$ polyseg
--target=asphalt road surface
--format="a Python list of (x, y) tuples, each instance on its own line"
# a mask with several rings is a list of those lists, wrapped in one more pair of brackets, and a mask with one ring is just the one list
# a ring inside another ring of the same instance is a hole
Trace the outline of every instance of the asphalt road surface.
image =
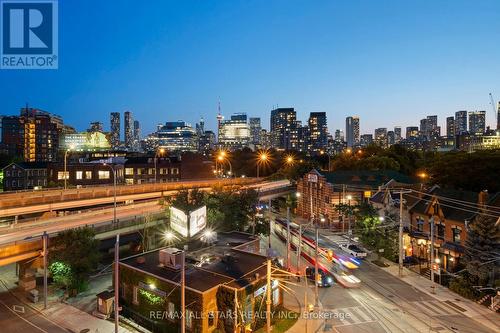
[(39, 313), (35, 311), (21, 302), (1, 286), (0, 289), (0, 332), (5, 333), (69, 333), (66, 329), (62, 328), (49, 320)]
[[(359, 288), (344, 288), (337, 284), (329, 288), (319, 288), (319, 297), (322, 311), (337, 314), (329, 319), (325, 319), (323, 324), (317, 332), (352, 333), (358, 333), (362, 332), (376, 333), (394, 332), (398, 333), (423, 332), (488, 333), (493, 331), (462, 313), (459, 307), (454, 306), (453, 301), (443, 302), (417, 289), (373, 264), (364, 261), (354, 273), (361, 281)], [(286, 246), (274, 235), (272, 241), (272, 247), (285, 258), (286, 254)], [(296, 264), (296, 253), (292, 251), (292, 264)], [(303, 259), (301, 265), (305, 266), (310, 264)]]

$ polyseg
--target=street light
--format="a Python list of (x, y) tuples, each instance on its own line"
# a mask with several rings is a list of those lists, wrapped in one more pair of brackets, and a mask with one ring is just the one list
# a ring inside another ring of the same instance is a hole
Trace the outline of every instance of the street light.
[(163, 148), (158, 149), (160, 150), (155, 151), (154, 165), (155, 171), (155, 184), (157, 181), (157, 158), (160, 153), (160, 156), (164, 154), (165, 153), (165, 149)]
[(286, 164), (290, 166), (294, 164), (295, 161), (293, 155), (290, 155), (286, 156), (285, 160)]
[(261, 163), (266, 163), (269, 159), (268, 153), (266, 152), (261, 152), (260, 154), (259, 152), (257, 163), (257, 178), (259, 178), (259, 168)]
[(226, 152), (227, 151), (221, 150), (223, 151), (220, 151), (217, 157), (217, 160), (220, 162), (221, 166), (221, 170), (222, 168), (222, 163), (227, 162), (229, 165), (230, 169), (228, 173), (228, 175), (232, 175), (232, 165), (229, 159), (229, 157)]

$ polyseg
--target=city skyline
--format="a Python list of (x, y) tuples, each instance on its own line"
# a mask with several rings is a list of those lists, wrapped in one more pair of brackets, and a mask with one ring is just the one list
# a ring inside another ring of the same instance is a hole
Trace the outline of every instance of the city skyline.
[[(109, 113), (131, 111), (142, 124), (142, 134), (151, 133), (158, 122), (182, 120), (194, 124), (203, 116), (209, 129), (216, 129), (216, 116), (219, 97), (222, 113), (227, 117), (234, 113), (244, 112), (250, 117), (261, 117), (263, 128), (269, 128), (269, 113), (275, 106), (296, 108), (298, 120), (306, 121), (310, 112), (327, 112), (329, 133), (342, 128), (347, 116), (357, 115), (361, 118), (360, 133), (372, 133), (378, 127), (415, 126), (424, 115), (438, 115), (440, 128), (445, 128), (445, 118), (460, 110), (487, 110), (487, 125), (494, 126), (496, 120), (489, 102), (489, 91), (497, 99), (499, 95), (497, 74), (500, 68), (489, 52), (498, 53), (498, 46), (492, 42), (500, 4), (491, 0), (478, 3), (453, 2), (453, 6), (425, 3), (348, 4), (323, 2), (314, 7), (298, 3), (277, 1), (270, 4), (266, 3), (222, 2), (199, 5), (194, 12), (189, 4), (151, 3), (139, 9), (124, 5), (119, 8), (107, 3), (66, 3), (60, 7), (61, 18), (72, 16), (78, 11), (78, 18), (62, 23), (60, 67), (55, 71), (1, 72), (0, 79), (4, 88), (0, 94), (0, 113), (15, 114), (26, 103), (62, 116), (79, 130), (85, 129), (91, 119), (106, 124)], [(121, 17), (144, 26), (136, 31), (127, 25), (110, 25), (106, 15), (99, 16), (87, 30), (81, 28), (95, 10)], [(279, 27), (268, 33), (266, 27), (268, 21)], [(82, 40), (90, 45), (83, 51), (79, 46)], [(441, 20), (445, 15), (450, 18), (444, 26)], [(143, 29), (155, 32), (147, 35)]]

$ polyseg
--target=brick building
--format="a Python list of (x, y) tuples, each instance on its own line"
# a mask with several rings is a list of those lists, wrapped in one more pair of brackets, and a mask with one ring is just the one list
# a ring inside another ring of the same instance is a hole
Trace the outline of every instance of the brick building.
[(431, 223), (434, 223), (434, 257), (438, 259), (441, 269), (453, 272), (457, 269), (465, 249), (464, 245), (467, 238), (467, 226), (477, 215), (477, 206), (486, 204), (500, 212), (500, 192), (490, 196), (486, 191), (480, 193), (447, 189), (443, 189), (436, 186), (409, 208), (411, 223), (409, 235), (409, 244), (406, 244), (406, 255), (417, 257), (428, 264), (430, 263)]
[[(252, 316), (257, 312), (266, 292), (266, 257), (259, 254), (259, 239), (247, 234), (236, 232), (218, 234), (218, 241), (210, 248), (186, 253), (186, 290), (186, 332), (206, 332), (223, 331), (240, 332), (246, 329), (254, 329), (256, 321)], [(122, 259), (120, 263), (120, 304), (123, 308), (122, 314), (154, 332), (177, 332), (180, 327), (181, 313), (180, 286), (180, 250), (173, 248), (165, 248)], [(282, 305), (282, 294), (277, 280), (272, 281), (272, 307)]]
[[(114, 174), (110, 166), (102, 163), (92, 162), (87, 162), (83, 163), (68, 163), (66, 167), (66, 177), (68, 186), (80, 186), (103, 185), (112, 185), (114, 182), (113, 178)], [(47, 186), (62, 186), (64, 182), (64, 163), (49, 163), (47, 170)], [(117, 180), (117, 184), (123, 183), (124, 171), (123, 164), (113, 164), (113, 168), (116, 170)]]
[(361, 202), (367, 201), (378, 188), (392, 180), (407, 184), (414, 181), (410, 178), (394, 171), (341, 171), (325, 172), (321, 173), (317, 170), (313, 169), (297, 182), (297, 190), (299, 194), (297, 212), (302, 217), (308, 219), (312, 217), (318, 222), (326, 224), (335, 227), (340, 227), (342, 217), (341, 217), (335, 207), (340, 204), (347, 204), (356, 205)]
[(20, 162), (18, 163), (12, 163), (3, 168), (3, 187), (4, 191), (12, 191), (30, 189), (37, 187), (43, 187), (47, 186), (47, 162)]

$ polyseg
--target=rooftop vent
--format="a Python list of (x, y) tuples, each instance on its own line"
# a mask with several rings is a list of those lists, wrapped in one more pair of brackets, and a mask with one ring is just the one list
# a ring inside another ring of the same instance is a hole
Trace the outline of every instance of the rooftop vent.
[(181, 269), (182, 259), (182, 251), (176, 248), (164, 248), (166, 249), (161, 249), (159, 252), (159, 261), (160, 265), (162, 265), (168, 268), (176, 270), (180, 270)]

